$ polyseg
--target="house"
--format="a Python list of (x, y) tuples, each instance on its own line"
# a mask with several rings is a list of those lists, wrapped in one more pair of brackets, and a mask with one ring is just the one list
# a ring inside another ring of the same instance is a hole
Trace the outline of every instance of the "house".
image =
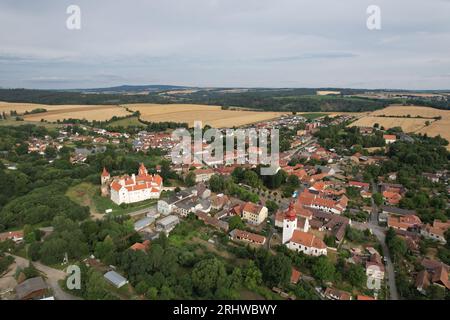
[(231, 239), (235, 241), (240, 241), (249, 242), (253, 244), (260, 245), (264, 245), (266, 242), (266, 238), (263, 236), (253, 233), (237, 229), (233, 229), (229, 234)]
[(195, 214), (199, 220), (201, 220), (207, 225), (213, 226), (215, 228), (219, 230), (224, 232), (228, 232), (229, 228), (229, 226), (228, 222), (220, 220), (217, 218), (209, 216), (207, 213), (201, 211), (197, 211)]
[(353, 187), (364, 190), (365, 191), (369, 191), (370, 187), (370, 185), (371, 184), (357, 181), (349, 181), (348, 185), (349, 187)]
[(141, 243), (137, 242), (130, 247), (131, 250), (136, 251), (141, 251), (145, 252), (149, 249), (150, 245), (150, 241), (149, 240), (145, 240), (145, 241)]
[(426, 178), (430, 181), (434, 183), (438, 183), (440, 179), (440, 176), (436, 174), (430, 173), (422, 173), (422, 176)]
[(382, 280), (384, 279), (385, 272), (385, 268), (382, 262), (381, 261), (381, 256), (377, 253), (375, 253), (370, 256), (370, 258), (366, 263), (366, 275), (368, 278), (372, 278)]
[(400, 230), (407, 231), (410, 229), (415, 229), (419, 228), (422, 224), (422, 223), (419, 217), (415, 215), (409, 215), (407, 216), (393, 217), (388, 217), (387, 223), (388, 227), (392, 227), (392, 228)]
[(159, 231), (165, 232), (167, 234), (171, 232), (176, 225), (180, 223), (180, 221), (178, 217), (174, 215), (170, 215), (161, 219), (156, 222), (156, 230)]
[(223, 194), (218, 194), (218, 195), (211, 197), (211, 208), (215, 210), (221, 210), (224, 206), (229, 204), (230, 202), (230, 200), (228, 196)]
[(389, 206), (382, 205), (380, 208), (381, 208), (382, 212), (389, 216), (390, 215), (404, 216), (411, 215), (417, 215), (417, 212), (414, 210), (403, 209), (401, 208)]
[(446, 239), (445, 234), (450, 228), (450, 222), (441, 222), (441, 220), (436, 219), (433, 221), (433, 225), (427, 224), (421, 229), (421, 235), (428, 239), (430, 239), (438, 241), (443, 244), (447, 243)]
[(385, 134), (384, 136), (383, 134), (383, 139), (384, 139), (386, 144), (390, 144), (396, 142), (397, 139), (395, 135), (393, 135)]
[(259, 225), (266, 220), (268, 215), (268, 211), (267, 207), (255, 204), (251, 202), (248, 202), (243, 205), (242, 210), (242, 219), (248, 223), (254, 225)]
[(385, 202), (391, 205), (398, 205), (402, 197), (399, 193), (395, 192), (387, 191), (383, 191), (382, 195)]
[(301, 275), (300, 271), (292, 267), (291, 270), (291, 272), (290, 283), (295, 285), (296, 284), (297, 284), (300, 279)]
[(305, 230), (302, 226), (298, 224), (298, 220), (296, 212), (294, 208), (294, 204), (291, 203), (288, 210), (285, 214), (283, 222), (282, 243), (286, 245), (290, 249), (298, 252), (302, 252), (308, 255), (316, 256), (325, 255), (327, 254), (327, 247), (324, 242), (313, 234), (308, 232), (308, 226)]
[(134, 223), (134, 228), (137, 232), (142, 230), (146, 228), (155, 222), (155, 218), (151, 217), (146, 217), (144, 218), (139, 220)]
[(432, 269), (427, 268), (424, 270), (420, 271), (416, 277), (415, 285), (417, 290), (422, 293), (426, 293), (426, 291), (431, 284), (439, 286), (450, 290), (450, 283), (448, 279), (448, 269), (443, 264), (437, 267)]
[(104, 278), (110, 283), (117, 288), (121, 288), (122, 287), (128, 283), (128, 280), (118, 273), (114, 271), (110, 271), (104, 274)]
[(141, 163), (138, 171), (138, 175), (132, 174), (132, 176), (124, 175), (126, 176), (121, 176), (111, 177), (108, 171), (104, 167), (101, 177), (101, 190), (104, 197), (110, 194), (110, 197), (113, 202), (119, 205), (123, 203), (133, 203), (151, 199), (159, 199), (163, 186), (163, 180), (161, 176), (148, 174), (146, 167)]
[(48, 287), (42, 277), (35, 277), (26, 280), (16, 286), (15, 290), (16, 292), (16, 298), (19, 300), (34, 300), (44, 298), (48, 291)]
[(193, 192), (189, 192), (188, 190), (183, 190), (168, 198), (159, 200), (157, 204), (157, 211), (164, 215), (168, 215), (173, 212), (175, 208), (177, 203), (186, 199), (190, 198), (194, 196)]
[(0, 242), (8, 240), (12, 240), (16, 243), (19, 243), (23, 241), (24, 234), (23, 231), (12, 231), (8, 232), (0, 233)]
[(352, 300), (352, 298), (351, 294), (345, 291), (340, 290), (328, 287), (325, 291), (324, 296), (325, 294), (325, 297), (331, 300)]
[(197, 169), (193, 171), (195, 175), (195, 181), (196, 183), (209, 181), (209, 180), (214, 174), (214, 170), (212, 169)]

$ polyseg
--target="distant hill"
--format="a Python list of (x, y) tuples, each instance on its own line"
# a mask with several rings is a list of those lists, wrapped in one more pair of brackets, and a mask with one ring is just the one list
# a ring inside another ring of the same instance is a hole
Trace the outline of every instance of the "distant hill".
[(184, 86), (164, 85), (123, 85), (119, 86), (102, 88), (78, 89), (67, 90), (69, 91), (74, 92), (99, 93), (127, 93), (148, 92), (156, 92), (174, 90), (179, 90), (190, 89), (191, 87)]

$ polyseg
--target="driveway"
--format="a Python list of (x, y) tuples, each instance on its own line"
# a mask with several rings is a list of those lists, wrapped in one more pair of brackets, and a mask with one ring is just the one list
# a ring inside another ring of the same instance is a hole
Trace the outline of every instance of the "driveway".
[[(46, 281), (48, 285), (52, 288), (54, 295), (55, 299), (60, 300), (83, 300), (80, 298), (72, 295), (64, 291), (59, 285), (58, 281), (64, 279), (68, 275), (64, 271), (52, 268), (42, 264), (38, 262), (33, 262), (33, 264), (36, 268), (38, 270), (46, 277)], [(16, 265), (22, 268), (28, 267), (30, 261), (27, 259), (18, 256), (12, 255), (15, 259)]]

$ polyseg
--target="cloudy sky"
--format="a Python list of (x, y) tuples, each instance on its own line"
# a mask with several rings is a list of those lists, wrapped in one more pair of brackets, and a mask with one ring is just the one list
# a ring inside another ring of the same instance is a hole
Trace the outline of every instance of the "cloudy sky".
[[(205, 86), (289, 87), (329, 87), (432, 89), (450, 89), (450, 0), (196, 0), (38, 0), (0, 0), (0, 87), (53, 88), (88, 88), (130, 84), (163, 84)], [(81, 30), (70, 30), (66, 28), (67, 8), (71, 3), (81, 7)], [(367, 15), (366, 10), (369, 5), (378, 5), (381, 9), (381, 30), (369, 30), (366, 26)]]

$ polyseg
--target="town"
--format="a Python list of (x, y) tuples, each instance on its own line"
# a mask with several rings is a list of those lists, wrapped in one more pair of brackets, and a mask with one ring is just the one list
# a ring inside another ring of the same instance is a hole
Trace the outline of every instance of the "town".
[[(235, 152), (225, 154), (223, 161), (186, 164), (171, 162), (170, 152), (178, 142), (171, 135), (176, 126), (127, 127), (65, 121), (55, 128), (26, 124), (21, 126), (0, 127), (0, 186), (3, 191), (0, 202), (0, 298), (5, 299), (228, 299), (351, 300), (445, 299), (449, 297), (450, 284), (448, 276), (450, 257), (449, 237), (450, 193), (447, 142), (443, 138), (403, 132), (400, 127), (386, 129), (376, 125), (370, 127), (352, 126), (356, 118), (353, 114), (293, 113), (242, 126), (241, 129), (279, 129), (279, 162), (275, 175), (261, 175), (262, 164), (250, 163), (249, 158), (262, 155), (262, 148), (250, 146), (242, 156)], [(71, 264), (79, 267), (83, 284), (80, 289), (67, 288), (65, 271)], [(210, 148), (206, 140), (200, 151), (192, 149), (192, 158)], [(224, 136), (229, 128), (220, 128)], [(236, 161), (243, 156), (242, 165)]]

